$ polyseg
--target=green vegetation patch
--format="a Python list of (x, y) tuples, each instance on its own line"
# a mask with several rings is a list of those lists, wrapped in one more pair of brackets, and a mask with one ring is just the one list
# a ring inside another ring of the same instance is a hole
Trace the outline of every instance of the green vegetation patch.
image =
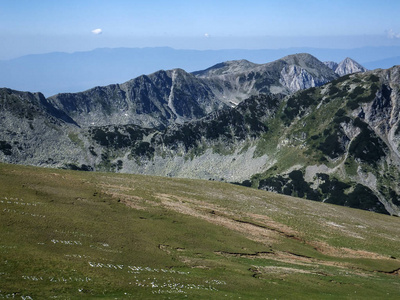
[[(30, 180), (25, 177), (32, 173), (28, 170), (23, 177), (16, 180), (1, 173), (1, 181), (8, 184), (0, 189), (1, 218), (0, 269), (1, 296), (5, 297), (17, 291), (19, 296), (38, 298), (48, 298), (52, 296), (75, 297), (132, 297), (147, 298), (162, 295), (204, 297), (218, 298), (224, 292), (240, 292), (236, 285), (245, 288), (245, 282), (253, 281), (250, 275), (241, 284), (239, 279), (247, 272), (244, 266), (219, 259), (214, 252), (239, 253), (255, 253), (265, 251), (265, 246), (247, 239), (238, 233), (193, 217), (177, 213), (164, 208), (147, 206), (143, 198), (143, 209), (133, 209), (119, 202), (120, 198), (114, 198), (98, 189), (96, 177), (86, 177), (81, 173), (57, 172), (58, 176), (45, 171)], [(225, 268), (230, 268), (234, 275), (224, 273)], [(9, 222), (15, 222), (11, 228)], [(202, 268), (190, 268), (198, 265)], [(244, 293), (254, 294), (250, 290)]]
[(84, 142), (80, 139), (78, 134), (76, 133), (69, 133), (68, 136), (71, 141), (76, 145), (82, 148), (84, 147)]
[[(317, 173), (318, 188), (312, 188), (310, 183), (306, 182), (302, 171), (298, 170), (294, 170), (285, 176), (280, 175), (272, 176), (265, 178), (253, 178), (253, 181), (257, 180), (258, 184), (257, 187), (260, 189), (301, 198), (344, 206), (386, 214), (388, 213), (384, 206), (369, 188), (360, 184), (343, 182), (327, 174), (321, 173)], [(253, 186), (254, 182), (243, 182), (242, 185), (247, 186)]]
[(297, 197), (304, 198), (311, 200), (320, 201), (321, 199), (321, 195), (319, 191), (311, 188), (309, 183), (305, 181), (303, 176), (303, 172), (299, 170), (295, 170), (290, 172), (286, 178), (279, 175), (277, 176), (261, 179), (259, 182), (258, 188), (260, 189), (272, 191), (283, 194)]
[(346, 149), (345, 148), (346, 144), (349, 140), (343, 132), (339, 129), (336, 130), (338, 131), (334, 131), (326, 130), (324, 132), (325, 139), (319, 144), (318, 149), (319, 150), (324, 154), (328, 156), (333, 159), (338, 157), (344, 154)]
[(387, 145), (378, 137), (375, 134), (361, 119), (358, 118), (354, 120), (354, 125), (360, 128), (361, 130), (360, 134), (351, 142), (349, 149), (349, 153), (355, 157), (373, 166), (376, 166), (377, 162), (385, 155), (385, 151), (387, 151)]
[(384, 214), (388, 214), (384, 206), (375, 195), (372, 190), (367, 187), (360, 184), (356, 184), (354, 188), (351, 192), (346, 192), (352, 185), (342, 182), (335, 178), (333, 178), (326, 174), (319, 173), (317, 176), (323, 183), (319, 185), (319, 189), (320, 188), (324, 196), (324, 202), (366, 210), (374, 211), (375, 212)]
[(364, 103), (368, 103), (372, 101), (376, 98), (376, 94), (380, 89), (386, 91), (385, 86), (380, 87), (377, 83), (373, 83), (372, 85), (367, 88), (365, 88), (360, 85), (355, 88), (349, 95), (349, 99), (346, 104), (347, 107), (354, 110), (355, 109), (361, 104)]
[(314, 94), (317, 88), (311, 88), (304, 91), (299, 92), (294, 95), (289, 97), (287, 101), (281, 117), (285, 124), (289, 125), (294, 118), (303, 116), (306, 110), (311, 106), (317, 104), (317, 99)]
[(0, 152), (1, 150), (4, 154), (5, 155), (12, 155), (12, 145), (10, 144), (5, 141), (0, 141)]

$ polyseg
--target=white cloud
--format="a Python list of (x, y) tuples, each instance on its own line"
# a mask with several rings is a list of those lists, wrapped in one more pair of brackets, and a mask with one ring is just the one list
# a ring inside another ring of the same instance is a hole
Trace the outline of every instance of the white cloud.
[(206, 33), (203, 35), (207, 38), (209, 38), (211, 36), (207, 33)]
[(387, 34), (388, 38), (393, 39), (400, 39), (400, 33), (395, 32), (393, 29), (389, 29), (387, 32)]
[(91, 31), (92, 33), (97, 35), (102, 33), (102, 29), (98, 28), (96, 29), (95, 29)]

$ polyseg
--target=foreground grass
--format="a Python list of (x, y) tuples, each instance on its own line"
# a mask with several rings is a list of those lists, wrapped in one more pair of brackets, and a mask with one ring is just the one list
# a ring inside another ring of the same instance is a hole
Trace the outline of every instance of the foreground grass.
[(261, 191), (217, 182), (117, 174), (75, 172), (0, 164), (0, 298), (32, 299), (109, 298), (115, 299), (134, 298), (142, 299), (161, 298), (219, 299), (223, 298), (244, 299), (302, 299), (373, 298), (398, 299), (400, 295), (399, 269), (400, 265), (400, 222), (398, 218), (273, 194)]

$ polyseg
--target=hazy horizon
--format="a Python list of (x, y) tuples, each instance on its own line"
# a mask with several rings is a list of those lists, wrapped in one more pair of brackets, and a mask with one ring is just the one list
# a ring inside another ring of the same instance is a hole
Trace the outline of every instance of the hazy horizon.
[(112, 1), (59, 1), (43, 0), (39, 2), (22, 0), (20, 1), (1, 1), (0, 14), (0, 37), (2, 41), (0, 52), (0, 60), (6, 60), (30, 54), (38, 54), (54, 52), (68, 52), (88, 51), (98, 48), (117, 48), (170, 47), (176, 49), (209, 50), (234, 49), (278, 49), (300, 47), (343, 49), (351, 49), (369, 46), (400, 46), (400, 21), (396, 14), (400, 9), (400, 1), (342, 1), (316, 1), (312, 0), (298, 1), (272, 1), (250, 0), (245, 2), (239, 1), (178, 1), (134, 1), (120, 0)]

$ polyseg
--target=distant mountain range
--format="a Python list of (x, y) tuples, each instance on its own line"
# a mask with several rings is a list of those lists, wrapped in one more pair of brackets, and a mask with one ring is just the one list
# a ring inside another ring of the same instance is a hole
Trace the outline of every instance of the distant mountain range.
[(83, 170), (122, 172), (221, 180), (299, 197), (400, 216), (400, 113), (400, 67), (365, 72), (364, 68), (352, 59), (345, 59), (339, 63), (323, 63), (310, 54), (303, 53), (287, 56), (267, 64), (257, 64), (245, 60), (227, 61), (203, 70), (189, 73), (179, 68), (140, 76), (124, 83), (92, 88), (84, 92), (59, 94), (47, 98), (41, 93), (22, 92), (5, 88), (0, 90), (0, 158), (2, 162)]
[[(268, 93), (287, 95), (299, 90), (324, 84), (338, 77), (336, 73), (314, 57), (308, 54), (299, 54), (288, 56), (268, 64), (257, 64), (242, 60), (221, 63), (202, 71), (195, 72), (191, 74), (181, 69), (175, 69), (167, 71), (159, 71), (149, 75), (142, 75), (125, 83), (98, 87), (79, 93), (66, 93), (58, 94), (49, 98), (56, 108), (66, 113), (82, 126), (120, 125), (133, 124), (145, 127), (163, 127), (173, 124), (201, 118), (212, 112), (225, 107), (235, 106), (251, 96)], [(349, 67), (352, 61), (348, 60)]]
[(26, 56), (6, 61), (0, 61), (0, 87), (6, 87), (26, 91), (41, 92), (48, 96), (64, 92), (80, 92), (96, 86), (102, 86), (127, 81), (140, 75), (153, 73), (160, 70), (168, 70), (178, 68), (191, 72), (204, 69), (212, 65), (225, 61), (246, 59), (255, 63), (263, 63), (276, 60), (284, 56), (296, 53), (309, 53), (323, 61), (341, 61), (346, 57), (351, 57), (368, 69), (383, 68), (388, 68), (400, 63), (399, 57), (400, 47), (368, 47), (356, 49), (334, 49), (300, 48), (252, 50), (240, 50), (236, 49), (200, 51), (194, 50), (178, 50), (170, 48), (134, 48), (96, 49), (92, 51), (70, 53), (52, 53)]

